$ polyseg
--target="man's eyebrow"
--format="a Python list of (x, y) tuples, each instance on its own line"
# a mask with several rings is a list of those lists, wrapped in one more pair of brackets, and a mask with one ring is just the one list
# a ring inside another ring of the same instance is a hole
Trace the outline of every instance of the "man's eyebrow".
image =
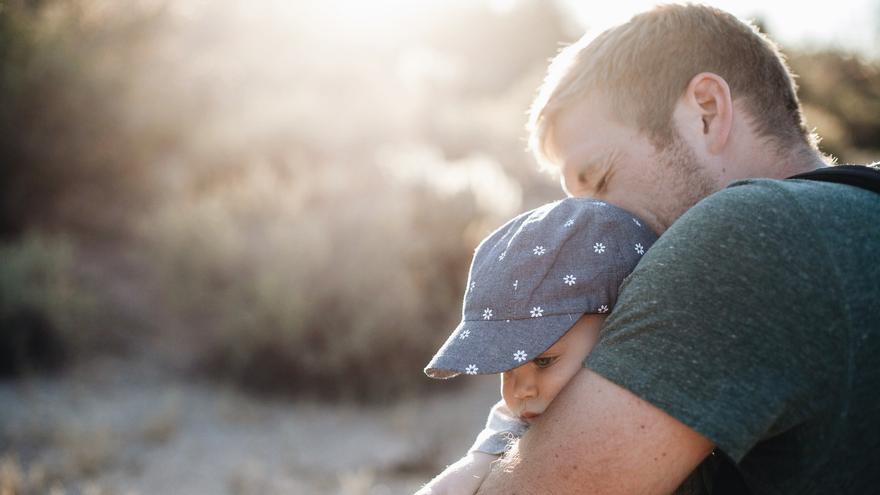
[(620, 161), (622, 154), (619, 150), (615, 149), (607, 152), (604, 156), (605, 165), (606, 169), (611, 169), (618, 165), (619, 160)]
[(597, 191), (601, 191), (604, 190), (611, 178), (617, 170), (617, 164), (620, 162), (621, 154), (618, 150), (613, 150), (603, 155), (601, 166), (600, 164), (601, 175), (596, 184)]
[(588, 172), (592, 172), (603, 167), (608, 157), (604, 154), (603, 155), (586, 157), (577, 160), (576, 168), (580, 176)]
[(607, 175), (620, 159), (620, 153), (614, 150), (606, 152), (594, 157), (586, 158), (580, 161), (579, 166), (577, 166), (577, 174), (578, 180), (585, 181), (589, 179), (588, 174), (599, 178), (590, 180), (590, 182), (595, 182), (597, 185), (604, 180)]

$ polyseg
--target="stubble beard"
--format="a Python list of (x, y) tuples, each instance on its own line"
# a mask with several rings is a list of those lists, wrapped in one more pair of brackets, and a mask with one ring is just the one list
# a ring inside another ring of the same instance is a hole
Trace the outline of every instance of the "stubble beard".
[(665, 192), (667, 199), (657, 213), (658, 220), (662, 223), (662, 227), (664, 231), (676, 220), (699, 201), (713, 193), (721, 189), (721, 185), (710, 175), (707, 167), (703, 165), (690, 147), (676, 134), (668, 145), (658, 153), (659, 173), (663, 176), (658, 179), (667, 184)]

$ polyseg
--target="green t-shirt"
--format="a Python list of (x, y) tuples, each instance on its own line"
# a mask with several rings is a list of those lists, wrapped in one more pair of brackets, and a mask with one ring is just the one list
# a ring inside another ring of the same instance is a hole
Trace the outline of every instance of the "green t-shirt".
[(849, 186), (809, 181), (748, 180), (737, 183), (703, 200), (679, 219), (650, 250), (622, 287), (619, 300), (585, 366), (640, 396), (714, 442), (717, 447), (737, 463), (753, 493), (795, 494), (874, 493), (880, 485), (880, 240), (880, 195)]

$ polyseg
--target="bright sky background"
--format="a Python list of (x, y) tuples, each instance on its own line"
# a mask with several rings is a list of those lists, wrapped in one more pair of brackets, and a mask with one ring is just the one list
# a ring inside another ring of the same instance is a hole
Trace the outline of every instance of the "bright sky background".
[[(880, 0), (838, 0), (834, 1), (780, 0), (716, 0), (704, 2), (726, 10), (739, 17), (748, 19), (757, 17), (763, 20), (773, 38), (784, 46), (811, 47), (837, 46), (857, 50), (866, 55), (874, 57), (880, 56), (878, 45), (880, 41)], [(625, 21), (635, 12), (647, 9), (660, 2), (647, 0), (613, 0), (609, 2), (594, 2), (582, 0), (559, 0), (561, 4), (569, 8), (577, 20), (586, 27), (599, 29)], [(504, 3), (504, 0), (494, 0), (494, 3)]]

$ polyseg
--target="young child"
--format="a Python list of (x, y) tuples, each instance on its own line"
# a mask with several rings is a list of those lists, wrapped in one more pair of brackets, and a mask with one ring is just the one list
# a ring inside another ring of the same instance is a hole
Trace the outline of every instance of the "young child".
[(465, 457), (450, 466), (420, 490), (415, 495), (475, 494), (490, 468), (490, 464), (506, 451), (512, 440), (520, 437), (534, 420), (541, 415), (565, 384), (576, 374), (598, 337), (599, 328), (616, 301), (618, 288), (657, 237), (645, 223), (626, 211), (595, 199), (567, 198), (519, 215), (483, 240), (475, 252), (463, 301), (462, 320), (424, 370), (431, 378), (448, 378), (461, 374), (501, 374), (501, 401), (493, 407), (487, 424)]

